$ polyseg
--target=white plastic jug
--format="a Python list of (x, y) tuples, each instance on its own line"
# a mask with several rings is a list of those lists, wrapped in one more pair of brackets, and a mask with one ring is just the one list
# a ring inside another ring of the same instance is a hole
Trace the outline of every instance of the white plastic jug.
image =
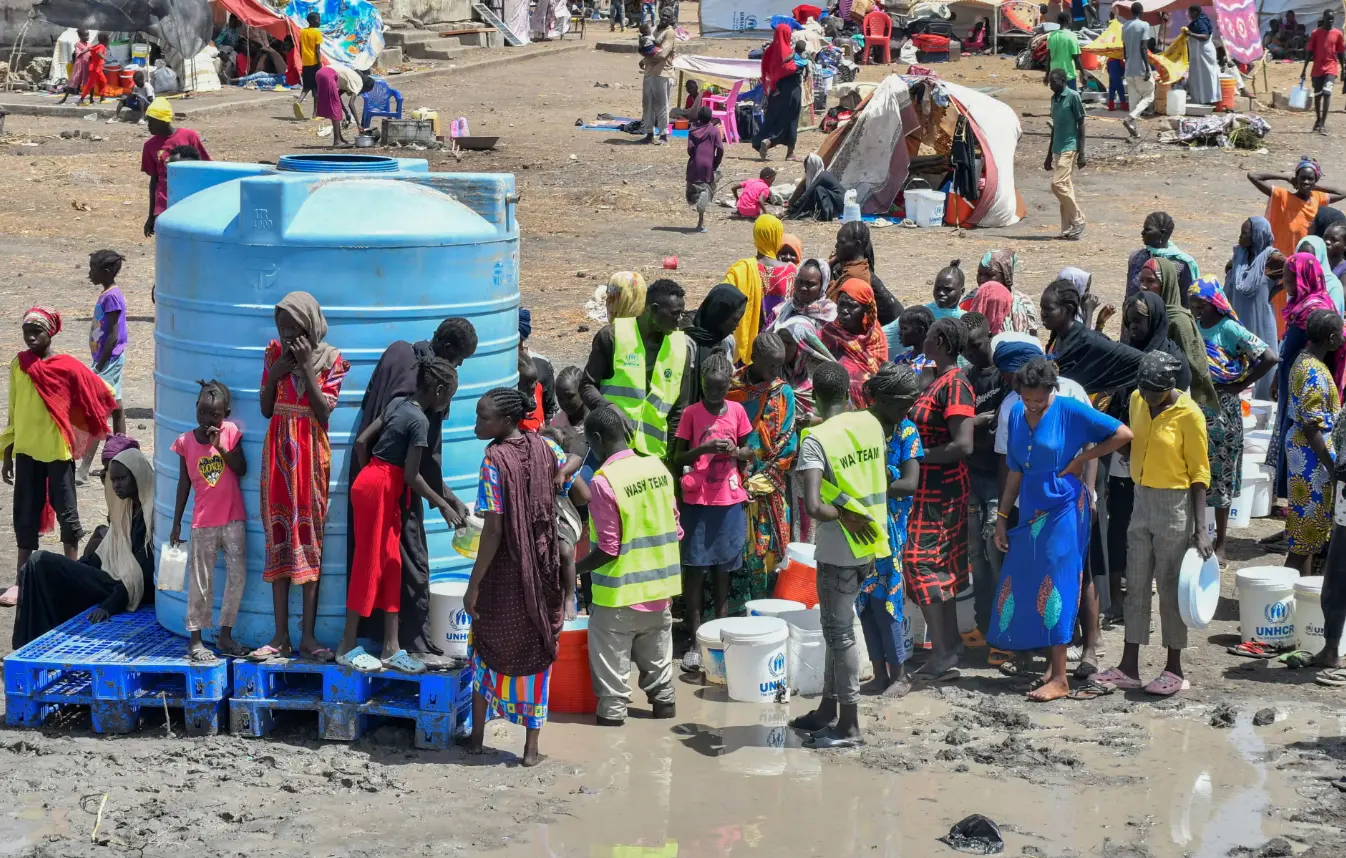
[(1187, 94), (1185, 90), (1174, 88), (1169, 90), (1166, 102), (1166, 115), (1171, 116), (1184, 116), (1185, 114), (1187, 99)]
[(856, 221), (860, 221), (862, 217), (858, 201), (857, 193), (854, 189), (845, 191), (843, 214), (842, 219), (843, 223)]
[(1291, 109), (1298, 110), (1307, 110), (1309, 101), (1309, 90), (1301, 83), (1292, 88), (1289, 97), (1289, 105)]
[(156, 586), (158, 590), (182, 592), (185, 588), (188, 553), (185, 547), (162, 543), (160, 550), (160, 556)]

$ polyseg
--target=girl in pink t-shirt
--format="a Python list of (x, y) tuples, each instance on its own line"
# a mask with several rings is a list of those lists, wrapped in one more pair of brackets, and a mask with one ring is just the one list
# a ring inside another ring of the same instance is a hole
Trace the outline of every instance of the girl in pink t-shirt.
[(715, 617), (728, 616), (729, 574), (741, 568), (748, 527), (744, 505), (747, 500), (742, 464), (754, 454), (744, 444), (753, 429), (741, 404), (726, 400), (733, 374), (733, 364), (723, 352), (714, 352), (704, 362), (701, 371), (703, 399), (683, 410), (675, 438), (672, 463), (682, 470), (680, 516), (685, 535), (680, 547), (683, 570), (683, 594), (687, 608), (685, 620), (693, 641), (701, 621), (703, 579), (710, 572), (715, 586)]
[(218, 648), (223, 654), (237, 657), (246, 656), (250, 650), (232, 640), (232, 628), (236, 620), (246, 581), (245, 528), (247, 519), (239, 479), (247, 473), (239, 427), (225, 419), (231, 414), (231, 393), (223, 383), (213, 380), (202, 383), (196, 408), (199, 426), (177, 438), (170, 449), (180, 455), (176, 502), (170, 541), (173, 546), (181, 545), (181, 523), (189, 496), (195, 492), (190, 538), (188, 603), (186, 626), (190, 636), (188, 652), (191, 661), (208, 662), (217, 658), (202, 640), (202, 630), (211, 626), (213, 601), (213, 573), (220, 550), (224, 551), (227, 577), (219, 618)]

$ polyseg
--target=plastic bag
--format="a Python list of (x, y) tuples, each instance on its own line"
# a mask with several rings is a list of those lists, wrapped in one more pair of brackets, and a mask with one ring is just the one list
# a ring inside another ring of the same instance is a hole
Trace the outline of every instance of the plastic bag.
[(978, 814), (973, 814), (956, 823), (945, 837), (937, 838), (942, 842), (959, 852), (980, 855), (1001, 854), (1004, 849), (1004, 841), (997, 824), (988, 817)]
[(188, 552), (184, 547), (165, 543), (161, 544), (156, 586), (158, 590), (167, 591), (181, 591), (185, 589)]
[(1291, 109), (1300, 110), (1307, 110), (1309, 101), (1309, 91), (1302, 83), (1292, 88), (1289, 98), (1289, 104)]

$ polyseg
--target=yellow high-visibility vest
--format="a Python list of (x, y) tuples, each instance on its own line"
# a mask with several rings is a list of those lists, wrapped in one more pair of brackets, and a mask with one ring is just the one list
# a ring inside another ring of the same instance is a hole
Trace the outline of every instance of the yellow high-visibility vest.
[[(606, 478), (614, 493), (621, 522), (622, 541), (617, 558), (592, 572), (592, 598), (594, 604), (605, 607), (623, 607), (681, 594), (681, 564), (672, 475), (657, 457), (633, 455), (605, 463), (594, 474)], [(591, 517), (590, 528), (593, 545), (598, 539), (596, 524)]]
[(668, 416), (679, 396), (686, 364), (688, 344), (685, 333), (677, 331), (666, 336), (655, 360), (654, 370), (647, 390), (645, 347), (634, 318), (624, 317), (613, 321), (614, 340), (613, 376), (600, 384), (600, 393), (626, 415), (636, 429), (631, 448), (648, 455), (664, 457), (669, 447)]
[(843, 528), (847, 541), (858, 559), (873, 556), (879, 558), (891, 557), (891, 547), (888, 539), (886, 438), (880, 421), (867, 411), (853, 411), (840, 414), (815, 427), (802, 431), (801, 438), (814, 437), (821, 443), (828, 460), (835, 483), (823, 480), (821, 486), (821, 499), (827, 503), (838, 503), (846, 509), (870, 517), (879, 536), (872, 544), (861, 543), (847, 530)]

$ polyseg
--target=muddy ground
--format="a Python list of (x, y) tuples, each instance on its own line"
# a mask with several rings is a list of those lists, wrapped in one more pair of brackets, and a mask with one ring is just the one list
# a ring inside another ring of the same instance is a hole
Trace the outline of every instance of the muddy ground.
[[(1003, 824), (1010, 855), (1143, 857), (1346, 854), (1346, 805), (1329, 783), (1346, 765), (1339, 694), (1312, 683), (1312, 673), (1226, 655), (1239, 632), (1231, 569), (1268, 561), (1255, 544), (1270, 522), (1233, 534), (1221, 612), (1184, 657), (1194, 689), (1162, 704), (1136, 695), (1037, 706), (972, 652), (961, 683), (917, 689), (905, 702), (864, 705), (870, 741), (865, 750), (822, 756), (803, 750), (783, 722), (812, 701), (765, 707), (728, 703), (720, 691), (679, 682), (679, 720), (659, 723), (635, 715), (623, 730), (603, 731), (560, 716), (543, 733), (549, 763), (533, 771), (515, 766), (522, 732), (498, 723), (487, 732), (492, 758), (413, 751), (409, 729), (391, 725), (352, 745), (317, 743), (312, 720), (295, 719), (269, 740), (171, 738), (160, 718), (130, 737), (94, 737), (82, 716), (41, 731), (0, 730), (1, 853), (64, 856), (477, 854), (492, 849), (503, 855), (952, 855), (934, 839), (968, 813), (984, 813)], [(639, 81), (634, 55), (580, 50), (528, 62), (399, 81), (408, 104), (470, 117), (474, 133), (502, 135), (497, 151), (461, 157), (427, 152), (434, 170), (514, 171), (522, 193), (522, 291), (535, 319), (534, 343), (563, 363), (581, 361), (588, 342), (584, 301), (614, 269), (658, 273), (664, 257), (678, 256), (677, 276), (698, 300), (734, 260), (751, 253), (750, 225), (713, 212), (708, 236), (687, 233), (695, 218), (683, 203), (683, 149), (643, 147), (618, 134), (579, 130), (574, 121), (601, 113), (639, 115)], [(1306, 116), (1264, 111), (1273, 128), (1265, 154), (1183, 150), (1155, 142), (1159, 120), (1132, 146), (1115, 115), (1090, 114), (1089, 165), (1078, 182), (1089, 231), (1079, 244), (1052, 241), (1059, 227), (1045, 172), (1047, 94), (1038, 73), (1016, 71), (1008, 58), (967, 58), (939, 70), (955, 81), (994, 88), (1024, 116), (1016, 172), (1030, 216), (1013, 228), (979, 231), (875, 231), (879, 273), (904, 302), (927, 300), (934, 273), (954, 257), (970, 268), (986, 249), (1014, 246), (1021, 254), (1020, 286), (1035, 294), (1067, 263), (1090, 269), (1104, 297), (1120, 298), (1125, 261), (1147, 212), (1165, 208), (1179, 223), (1175, 239), (1207, 269), (1221, 273), (1243, 218), (1262, 211), (1262, 199), (1242, 176), (1249, 170), (1288, 171), (1302, 151), (1317, 155), (1333, 184), (1343, 151), (1339, 136), (1312, 136)], [(87, 253), (103, 246), (123, 251), (133, 346), (126, 395), (132, 433), (148, 440), (152, 408), (153, 244), (141, 235), (147, 184), (138, 171), (142, 128), (10, 115), (0, 150), (0, 348), (18, 349), (20, 313), (38, 300), (63, 310), (68, 330), (57, 345), (81, 356), (94, 293), (84, 277)], [(260, 107), (192, 120), (216, 159), (265, 160), (322, 146), (314, 124), (293, 122), (285, 96)], [(829, 251), (835, 226), (792, 224), (810, 255)], [(761, 165), (745, 145), (726, 158), (726, 181), (753, 176)], [(747, 44), (727, 41), (697, 47), (699, 52), (742, 56)], [(1121, 629), (1104, 634), (1105, 666), (1121, 655)], [(12, 582), (13, 547), (0, 543), (0, 585)], [(91, 522), (102, 512), (101, 497), (86, 488), (80, 500)], [(1271, 81), (1286, 90), (1294, 70), (1277, 65)], [(61, 131), (88, 131), (107, 140), (62, 139)], [(1157, 649), (1143, 660), (1146, 677), (1160, 670)], [(1253, 714), (1271, 708), (1275, 722), (1255, 728)], [(9, 638), (11, 614), (0, 612), (0, 642)], [(821, 138), (804, 132), (801, 157)], [(9, 493), (0, 488), (0, 518), (8, 515)], [(792, 182), (802, 167), (776, 162)]]

